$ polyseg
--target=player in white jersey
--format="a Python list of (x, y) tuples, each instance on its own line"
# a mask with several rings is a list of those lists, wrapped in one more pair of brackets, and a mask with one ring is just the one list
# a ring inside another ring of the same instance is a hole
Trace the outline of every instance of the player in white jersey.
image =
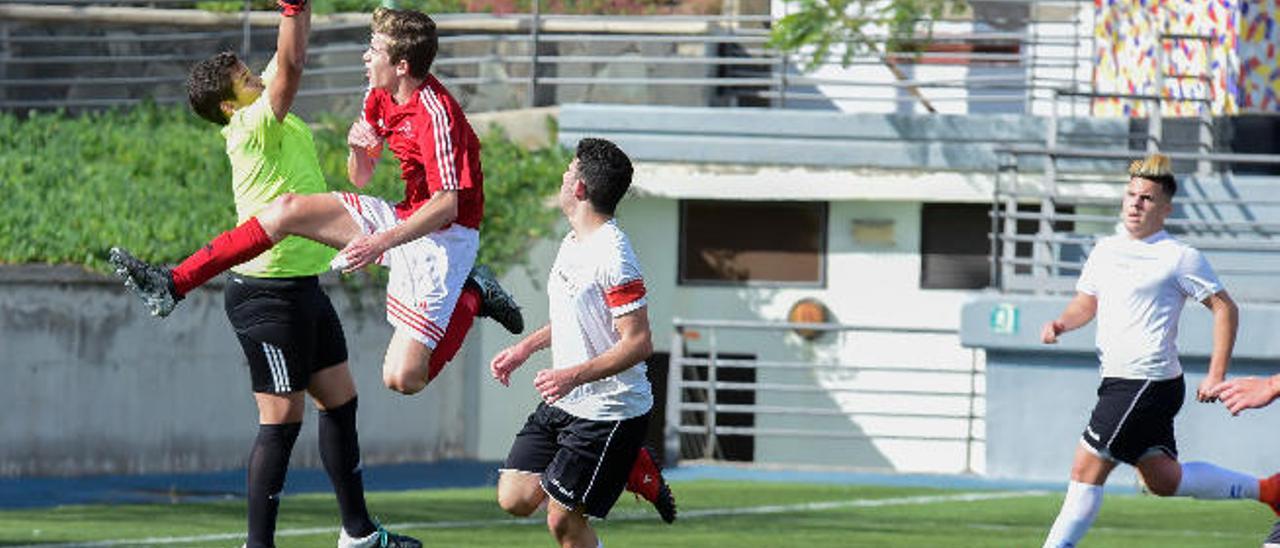
[(558, 201), (572, 229), (562, 243), (548, 279), (550, 323), (500, 353), (491, 361), (491, 373), (502, 383), (536, 351), (552, 348), (552, 368), (537, 372), (534, 384), (544, 401), (539, 404), (515, 439), (498, 482), (498, 502), (503, 509), (518, 516), (529, 516), (549, 498), (547, 525), (559, 546), (593, 548), (603, 545), (588, 522), (588, 516), (604, 519), (626, 485), (631, 468), (642, 445), (653, 400), (644, 360), (653, 352), (642, 272), (627, 238), (612, 215), (629, 186), (633, 170), (629, 158), (613, 143), (598, 139), (582, 139), (563, 179)]
[(1159, 496), (1189, 496), (1200, 499), (1258, 499), (1276, 508), (1280, 493), (1272, 479), (1262, 480), (1204, 462), (1178, 463), (1173, 421), (1186, 394), (1176, 344), (1178, 321), (1187, 297), (1200, 302), (1214, 314), (1213, 344), (1208, 373), (1195, 392), (1200, 402), (1214, 401), (1213, 388), (1223, 381), (1231, 357), (1238, 321), (1238, 310), (1202, 253), (1170, 236), (1163, 228), (1177, 188), (1168, 157), (1156, 153), (1132, 164), (1121, 212), (1123, 231), (1098, 242), (1081, 272), (1076, 295), (1059, 317), (1042, 327), (1042, 342), (1055, 344), (1058, 336), (1098, 319), (1096, 342), (1103, 376), (1094, 410), (1075, 453), (1070, 482), (1062, 508), (1043, 546), (1056, 548), (1075, 546), (1088, 531), (1101, 506), (1103, 484), (1120, 461), (1135, 466), (1148, 490)]

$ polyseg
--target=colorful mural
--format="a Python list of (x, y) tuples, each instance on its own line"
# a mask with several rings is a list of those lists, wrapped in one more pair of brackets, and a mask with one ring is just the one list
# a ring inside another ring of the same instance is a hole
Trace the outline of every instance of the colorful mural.
[[(1194, 116), (1207, 107), (1215, 114), (1236, 113), (1243, 99), (1238, 84), (1240, 76), (1237, 29), (1244, 28), (1248, 37), (1269, 41), (1272, 35), (1271, 0), (1265, 0), (1266, 8), (1259, 8), (1257, 3), (1221, 0), (1095, 0), (1097, 48), (1095, 52), (1094, 87), (1101, 93), (1137, 95), (1160, 95), (1173, 100), (1164, 102), (1163, 114), (1170, 116)], [(1108, 116), (1146, 116), (1151, 101), (1122, 98), (1099, 98), (1094, 101), (1094, 114)], [(1162, 62), (1165, 67), (1163, 89), (1157, 90), (1157, 68)], [(1265, 30), (1253, 22), (1264, 13)], [(1270, 108), (1278, 108), (1273, 97)], [(1265, 50), (1274, 53), (1273, 44)]]
[(1241, 85), (1238, 94), (1240, 107), (1244, 110), (1273, 112), (1280, 111), (1280, 84), (1277, 80), (1280, 75), (1277, 65), (1276, 48), (1280, 38), (1275, 27), (1278, 7), (1271, 1), (1240, 3), (1240, 34), (1238, 52), (1240, 63), (1238, 70), (1238, 79)]

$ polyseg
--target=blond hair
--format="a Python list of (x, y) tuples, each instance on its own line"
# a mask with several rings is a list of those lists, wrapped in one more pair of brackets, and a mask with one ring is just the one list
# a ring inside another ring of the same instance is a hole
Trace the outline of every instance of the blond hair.
[(1132, 162), (1129, 168), (1129, 176), (1149, 180), (1160, 185), (1166, 196), (1172, 199), (1177, 190), (1177, 184), (1173, 173), (1171, 160), (1167, 155), (1158, 153), (1151, 153), (1143, 159)]

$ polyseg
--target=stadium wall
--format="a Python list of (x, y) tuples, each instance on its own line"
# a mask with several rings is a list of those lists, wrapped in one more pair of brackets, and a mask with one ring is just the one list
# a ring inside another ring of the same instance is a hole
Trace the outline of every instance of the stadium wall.
[[(994, 477), (1051, 480), (1066, 480), (1072, 457), (1096, 399), (1096, 390), (1100, 381), (1094, 342), (1096, 323), (1064, 336), (1052, 347), (1038, 342), (1041, 325), (1057, 317), (1069, 299), (993, 294), (978, 294), (962, 308), (961, 333), (963, 344), (985, 350), (987, 358), (987, 473)], [(1196, 403), (1193, 392), (1206, 373), (1211, 344), (1212, 316), (1204, 307), (1188, 302), (1180, 322), (1178, 343), (1188, 394), (1175, 423), (1180, 461), (1202, 460), (1265, 477), (1276, 471), (1280, 440), (1273, 434), (1280, 423), (1280, 408), (1273, 406), (1232, 417), (1221, 404)], [(1275, 358), (1280, 355), (1280, 340), (1273, 336), (1280, 322), (1280, 305), (1246, 303), (1241, 305), (1240, 329), (1228, 377), (1276, 374)], [(1137, 481), (1130, 467), (1119, 467), (1114, 482)], [(997, 311), (1013, 320), (1011, 324), (996, 320)]]
[[(0, 422), (0, 476), (115, 474), (204, 471), (242, 467), (256, 432), (257, 417), (243, 355), (223, 312), (220, 283), (193, 292), (168, 319), (154, 319), (115, 280), (69, 267), (7, 266), (0, 269), (0, 358), (6, 378), (0, 389), (6, 420)], [(384, 318), (381, 287), (353, 290), (331, 282), (325, 285), (345, 326), (352, 371), (360, 393), (359, 425), (365, 464), (473, 457), (478, 373), (474, 368), (453, 367), (443, 372), (424, 393), (411, 397), (395, 395), (381, 385), (381, 362), (391, 329)], [(292, 460), (294, 466), (319, 467), (314, 408), (310, 404)], [(457, 360), (475, 362), (468, 343)]]

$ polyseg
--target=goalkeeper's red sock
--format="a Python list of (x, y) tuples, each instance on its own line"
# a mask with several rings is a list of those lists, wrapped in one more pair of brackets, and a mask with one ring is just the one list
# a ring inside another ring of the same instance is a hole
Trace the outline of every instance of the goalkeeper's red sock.
[(255, 216), (236, 227), (217, 236), (200, 250), (190, 256), (172, 271), (174, 286), (179, 296), (184, 296), (191, 290), (230, 268), (253, 258), (275, 245), (263, 229)]

